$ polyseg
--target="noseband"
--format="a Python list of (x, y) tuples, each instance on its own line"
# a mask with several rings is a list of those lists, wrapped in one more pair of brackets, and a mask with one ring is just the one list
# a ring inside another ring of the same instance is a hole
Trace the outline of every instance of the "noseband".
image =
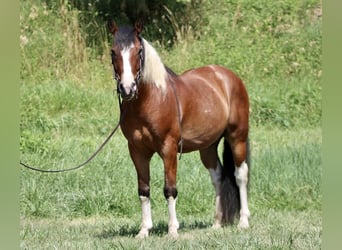
[[(142, 36), (138, 35), (138, 39), (140, 43), (139, 58), (139, 67), (138, 71), (134, 80), (137, 86), (138, 87), (138, 84), (141, 78), (142, 73), (144, 65), (145, 57), (145, 53)], [(119, 84), (121, 81), (121, 79), (114, 66), (114, 78), (117, 82), (117, 93), (119, 93), (120, 95), (121, 92), (119, 88)], [(137, 89), (138, 92), (138, 88)]]

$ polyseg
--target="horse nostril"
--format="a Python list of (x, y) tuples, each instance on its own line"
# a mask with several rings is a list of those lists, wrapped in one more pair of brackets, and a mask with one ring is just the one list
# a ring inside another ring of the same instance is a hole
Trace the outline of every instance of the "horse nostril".
[(120, 92), (121, 94), (124, 93), (124, 87), (122, 83), (120, 82), (118, 85), (119, 94)]
[(137, 91), (137, 84), (134, 82), (133, 81), (129, 87), (125, 87), (124, 83), (123, 82), (119, 82), (117, 86), (117, 90), (120, 95), (124, 98), (131, 97), (135, 96), (135, 95)]

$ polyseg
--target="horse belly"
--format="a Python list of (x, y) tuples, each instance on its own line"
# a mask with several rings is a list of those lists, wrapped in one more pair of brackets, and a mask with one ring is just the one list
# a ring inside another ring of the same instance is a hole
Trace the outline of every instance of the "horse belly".
[(184, 75), (184, 82), (187, 82), (183, 86), (183, 93), (190, 93), (194, 98), (189, 98), (189, 96), (182, 97), (183, 107), (182, 134), (183, 138), (183, 149), (186, 151), (192, 151), (208, 147), (218, 141), (223, 135), (228, 125), (229, 107), (229, 103), (227, 95), (227, 88), (220, 73), (216, 72), (210, 67), (206, 67), (205, 74), (199, 78), (199, 72), (196, 72), (197, 77), (188, 76), (189, 73)]
[(184, 152), (188, 152), (201, 149), (206, 148), (215, 143), (222, 137), (226, 128), (227, 124), (227, 119), (225, 114), (218, 115), (217, 111), (205, 109), (200, 112), (194, 112), (193, 114), (197, 113), (196, 118), (195, 116), (187, 118), (189, 122), (190, 120), (194, 121), (183, 124), (182, 128), (183, 144), (183, 148)]

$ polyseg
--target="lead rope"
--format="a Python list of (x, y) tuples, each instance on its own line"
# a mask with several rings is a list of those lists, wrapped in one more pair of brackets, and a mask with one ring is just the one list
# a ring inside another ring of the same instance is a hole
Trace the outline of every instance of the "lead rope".
[(121, 99), (119, 94), (118, 93), (118, 98), (120, 113), (120, 117), (118, 123), (109, 135), (105, 140), (98, 148), (87, 160), (80, 164), (74, 167), (69, 168), (65, 169), (57, 170), (46, 170), (32, 167), (27, 164), (20, 161), (20, 164), (25, 167), (32, 170), (40, 172), (49, 173), (57, 173), (66, 172), (74, 170), (79, 169), (84, 166), (88, 163), (99, 153), (112, 137), (115, 133), (119, 127), (121, 122), (122, 121), (124, 116), (123, 116), (121, 108)]

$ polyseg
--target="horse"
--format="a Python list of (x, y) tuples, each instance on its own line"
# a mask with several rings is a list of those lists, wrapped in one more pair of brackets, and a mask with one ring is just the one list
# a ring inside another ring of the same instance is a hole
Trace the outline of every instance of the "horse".
[[(111, 57), (113, 68), (114, 78), (117, 82), (117, 89), (121, 104), (121, 113), (122, 119), (120, 123), (121, 130), (128, 142), (129, 153), (136, 169), (138, 185), (138, 193), (141, 205), (142, 222), (136, 238), (142, 238), (147, 237), (153, 226), (151, 213), (150, 194), (150, 159), (156, 153), (161, 157), (164, 167), (164, 194), (168, 208), (168, 235), (172, 237), (178, 237), (179, 224), (176, 213), (176, 202), (178, 194), (176, 184), (178, 153), (186, 153), (198, 150), (203, 164), (208, 170), (216, 195), (213, 228), (219, 228), (228, 224), (234, 224), (234, 218), (240, 215), (238, 228), (248, 228), (250, 212), (248, 206), (247, 198), (249, 170), (249, 142), (248, 138), (249, 122), (249, 98), (244, 84), (240, 78), (229, 69), (216, 65), (210, 65), (188, 70), (179, 75), (164, 65), (155, 48), (141, 36), (143, 25), (142, 21), (137, 21), (131, 26), (117, 26), (113, 20), (109, 18), (107, 26), (113, 38), (111, 49)], [(219, 159), (217, 150), (219, 142), (224, 137), (223, 165)]]

